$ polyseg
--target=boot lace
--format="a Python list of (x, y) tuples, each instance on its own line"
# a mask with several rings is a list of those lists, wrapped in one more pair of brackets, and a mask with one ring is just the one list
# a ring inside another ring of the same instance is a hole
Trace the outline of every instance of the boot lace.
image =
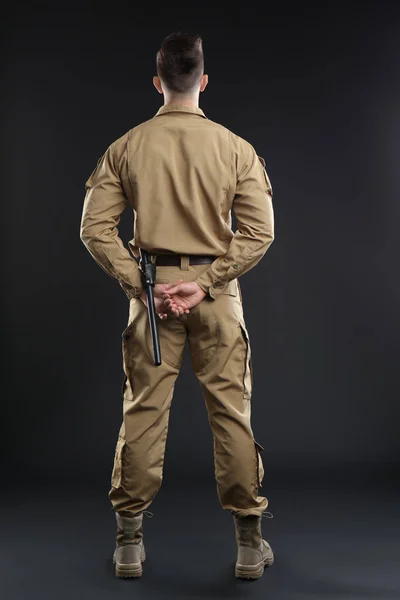
[(269, 518), (269, 519), (273, 518), (273, 514), (272, 513), (268, 511), (264, 511), (261, 515), (262, 518)]

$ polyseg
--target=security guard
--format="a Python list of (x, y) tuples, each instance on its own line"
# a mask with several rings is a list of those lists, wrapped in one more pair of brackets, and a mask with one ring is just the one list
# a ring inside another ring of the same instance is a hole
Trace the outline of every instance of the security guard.
[[(214, 442), (214, 466), (219, 500), (222, 507), (233, 515), (238, 549), (235, 576), (243, 578), (259, 578), (273, 561), (273, 552), (261, 533), (261, 519), (268, 504), (267, 498), (257, 494), (263, 479), (262, 446), (255, 440), (251, 425), (252, 362), (250, 344), (243, 313), (242, 296), (238, 278), (258, 263), (274, 240), (274, 221), (271, 186), (263, 161), (252, 145), (223, 126), (207, 118), (198, 105), (199, 95), (207, 86), (201, 36), (178, 32), (166, 37), (156, 57), (157, 75), (152, 80), (159, 93), (164, 95), (164, 104), (152, 118), (131, 129), (109, 146), (86, 183), (86, 192), (81, 223), (81, 239), (97, 263), (121, 285), (129, 300), (129, 319), (122, 336), (123, 365), (125, 376), (123, 387), (123, 418), (116, 446), (109, 496), (117, 521), (116, 547), (113, 558), (117, 577), (139, 577), (145, 555), (142, 526), (143, 516), (161, 486), (169, 415), (175, 382), (180, 370), (185, 343), (188, 338), (193, 368), (204, 395)], [(140, 256), (139, 248), (147, 250), (156, 267), (155, 303), (163, 365), (154, 367), (146, 303), (138, 261)], [(118, 235), (120, 216), (128, 204), (134, 210), (134, 237), (129, 243), (130, 253)], [(238, 230), (232, 231), (231, 208), (236, 216)]]

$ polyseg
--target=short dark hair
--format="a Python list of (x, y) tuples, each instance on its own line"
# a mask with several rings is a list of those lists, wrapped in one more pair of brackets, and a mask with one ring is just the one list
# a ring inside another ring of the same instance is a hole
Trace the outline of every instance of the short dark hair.
[(176, 93), (183, 94), (191, 92), (195, 86), (199, 83), (204, 71), (204, 60), (201, 36), (197, 34), (193, 35), (183, 32), (169, 34), (163, 41), (161, 47), (156, 56), (157, 74), (169, 90)]

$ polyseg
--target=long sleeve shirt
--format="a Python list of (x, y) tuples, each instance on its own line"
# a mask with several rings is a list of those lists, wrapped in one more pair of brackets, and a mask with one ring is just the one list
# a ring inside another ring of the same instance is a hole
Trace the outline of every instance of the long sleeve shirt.
[[(195, 281), (211, 298), (216, 299), (230, 281), (248, 271), (258, 263), (274, 239), (274, 219), (271, 184), (265, 168), (265, 160), (256, 153), (252, 145), (220, 124), (208, 119), (200, 108), (184, 105), (163, 105), (154, 117), (131, 129), (107, 148), (85, 185), (86, 194), (83, 209), (80, 232), (81, 239), (97, 263), (112, 277), (118, 280), (128, 298), (138, 297), (143, 290), (138, 262), (140, 247), (152, 254), (191, 254), (217, 257)], [(119, 217), (128, 205), (133, 211), (133, 237), (126, 248), (118, 234)], [(232, 210), (236, 218), (237, 230), (232, 231)]]

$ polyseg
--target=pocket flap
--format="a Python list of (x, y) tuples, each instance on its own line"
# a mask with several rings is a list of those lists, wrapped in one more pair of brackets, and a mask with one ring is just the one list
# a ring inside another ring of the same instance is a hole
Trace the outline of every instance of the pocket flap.
[(261, 451), (262, 453), (265, 449), (262, 445), (255, 440), (254, 440), (256, 451), (256, 475), (257, 483), (258, 487), (262, 487), (262, 484), (264, 476), (264, 468), (263, 461), (261, 457)]
[(250, 400), (252, 391), (252, 372), (251, 349), (249, 335), (246, 327), (244, 321), (240, 321), (239, 325), (244, 339), (246, 344), (246, 351), (244, 371), (243, 378), (243, 394), (245, 399)]
[(232, 296), (237, 296), (237, 279), (235, 279), (229, 281), (225, 289), (222, 293), (224, 294), (228, 294)]
[(121, 487), (122, 479), (122, 460), (123, 450), (126, 442), (123, 437), (119, 436), (117, 442), (115, 450), (114, 463), (111, 478), (111, 483), (112, 487), (117, 488)]

